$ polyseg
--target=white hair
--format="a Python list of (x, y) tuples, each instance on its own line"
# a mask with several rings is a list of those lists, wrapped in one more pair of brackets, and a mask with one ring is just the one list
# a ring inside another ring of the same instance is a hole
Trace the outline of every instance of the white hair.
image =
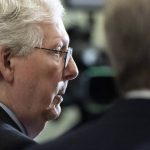
[(0, 45), (3, 45), (12, 49), (12, 55), (16, 54), (18, 55), (22, 55), (26, 54), (32, 50), (36, 45), (41, 46), (44, 37), (43, 32), (40, 27), (40, 22), (44, 22), (55, 23), (59, 20), (62, 19), (63, 11), (64, 10), (60, 2), (60, 0), (0, 0)]

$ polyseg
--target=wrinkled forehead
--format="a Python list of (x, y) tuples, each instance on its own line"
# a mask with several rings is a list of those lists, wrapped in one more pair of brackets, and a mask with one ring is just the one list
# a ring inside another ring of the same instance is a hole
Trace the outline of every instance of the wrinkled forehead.
[(56, 23), (44, 23), (40, 24), (41, 28), (43, 31), (43, 37), (44, 35), (43, 43), (43, 47), (45, 44), (45, 46), (50, 48), (63, 47), (68, 47), (70, 40), (63, 23), (61, 19), (60, 21), (59, 21)]

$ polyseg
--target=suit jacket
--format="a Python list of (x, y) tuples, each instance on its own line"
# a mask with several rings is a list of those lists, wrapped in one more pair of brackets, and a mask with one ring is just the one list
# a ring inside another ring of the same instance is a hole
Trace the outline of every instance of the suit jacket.
[(32, 150), (61, 150), (59, 149), (68, 150), (150, 150), (150, 99), (133, 99), (129, 100), (125, 99), (122, 99), (115, 103), (106, 114), (98, 120), (89, 124), (88, 124), (81, 128), (70, 133), (55, 140), (39, 146), (32, 147)]
[(22, 133), (20, 129), (16, 123), (12, 120), (4, 110), (0, 107), (0, 150), (21, 150), (29, 146), (36, 144), (36, 142), (35, 142), (31, 139)]

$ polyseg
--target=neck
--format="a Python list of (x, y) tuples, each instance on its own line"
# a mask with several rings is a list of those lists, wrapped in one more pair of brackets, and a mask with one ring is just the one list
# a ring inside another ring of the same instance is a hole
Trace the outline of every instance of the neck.
[(23, 120), (23, 122), (22, 120), (23, 124), (25, 127), (27, 131), (27, 135), (31, 138), (33, 139), (34, 138), (42, 131), (45, 125), (46, 124), (42, 124), (42, 125), (38, 123), (37, 124), (34, 119), (34, 122), (28, 120), (26, 121)]

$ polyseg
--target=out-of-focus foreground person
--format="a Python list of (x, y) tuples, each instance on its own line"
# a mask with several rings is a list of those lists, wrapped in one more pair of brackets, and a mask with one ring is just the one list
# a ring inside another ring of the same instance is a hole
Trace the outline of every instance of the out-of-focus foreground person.
[(0, 150), (16, 149), (20, 150), (32, 144), (37, 144), (32, 139), (37, 136), (44, 127), (46, 122), (49, 120), (57, 118), (61, 112), (60, 104), (63, 99), (63, 95), (67, 87), (68, 81), (74, 79), (78, 73), (77, 67), (72, 57), (72, 48), (69, 47), (69, 38), (64, 27), (62, 20), (64, 10), (59, 0), (0, 0)]
[(62, 137), (41, 146), (37, 146), (31, 150), (45, 150), (52, 149), (56, 150), (60, 149), (71, 150), (84, 150), (82, 149), (95, 150), (141, 150), (150, 149), (150, 81), (150, 32), (150, 0), (108, 0), (106, 6), (106, 18), (105, 22), (106, 34), (109, 47), (110, 58), (112, 59), (112, 63), (116, 72), (116, 79), (122, 95), (114, 104), (104, 116), (94, 123), (88, 124), (80, 129), (69, 134), (64, 137)]

